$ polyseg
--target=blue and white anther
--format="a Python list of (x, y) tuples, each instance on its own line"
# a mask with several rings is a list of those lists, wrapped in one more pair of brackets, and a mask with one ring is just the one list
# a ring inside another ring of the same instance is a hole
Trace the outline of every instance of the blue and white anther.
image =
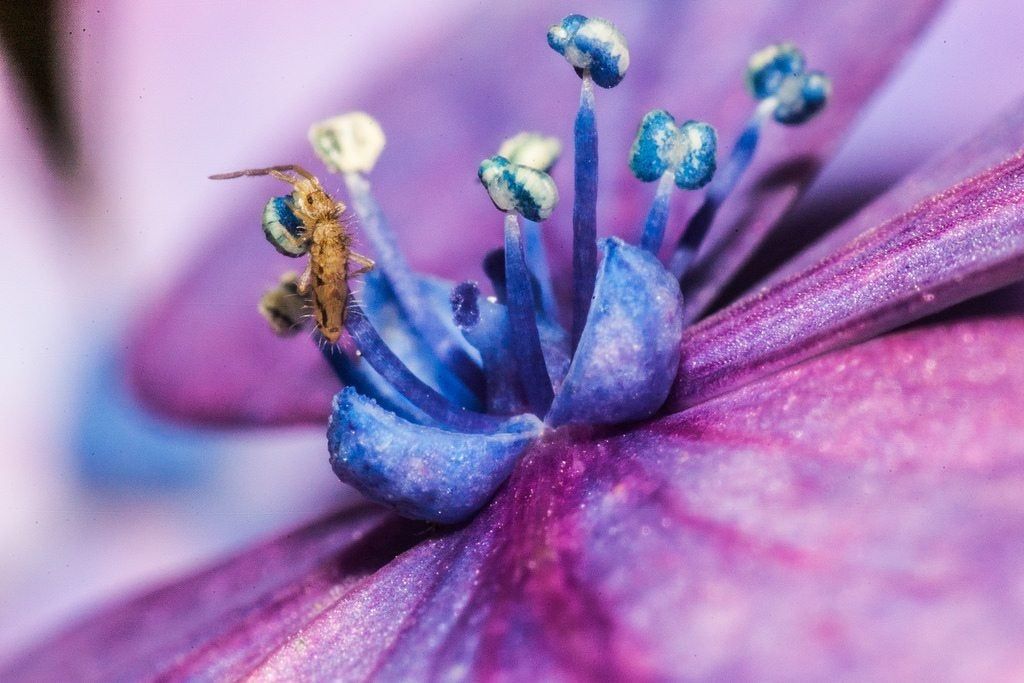
[(716, 169), (717, 137), (715, 129), (707, 123), (690, 120), (679, 126), (668, 111), (657, 109), (645, 115), (640, 125), (630, 153), (629, 167), (637, 178), (645, 182), (658, 181), (667, 171), (672, 171), (674, 182), (679, 188), (690, 190), (701, 188), (711, 180)]
[(547, 36), (550, 47), (565, 57), (581, 76), (588, 74), (599, 87), (611, 88), (621, 82), (629, 67), (629, 51), (624, 37), (618, 29), (606, 19), (590, 18), (577, 14), (571, 14), (564, 18), (561, 22), (550, 27)]
[(513, 211), (532, 221), (541, 221), (548, 218), (558, 201), (557, 187), (551, 177), (546, 173), (522, 164), (515, 164), (499, 154), (482, 161), (478, 170), (478, 177), (487, 190), (492, 201), (499, 210), (506, 212)]
[(747, 66), (746, 81), (748, 89), (760, 101), (770, 101), (769, 107), (774, 120), (787, 125), (796, 125), (806, 122), (824, 107), (831, 93), (831, 82), (821, 71), (806, 71), (806, 59), (800, 50), (791, 43), (781, 43), (763, 48), (751, 56)]

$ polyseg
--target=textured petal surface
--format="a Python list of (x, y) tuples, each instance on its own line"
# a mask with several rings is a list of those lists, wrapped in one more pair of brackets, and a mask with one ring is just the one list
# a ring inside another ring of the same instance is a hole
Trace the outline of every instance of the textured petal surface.
[(906, 213), (871, 230), (816, 265), (730, 307), (690, 329), (684, 334), (684, 356), (678, 380), (666, 407), (671, 410), (693, 405), (808, 357), (866, 339), (974, 296), (1024, 278), (1024, 207), (1019, 202), (1024, 190), (1024, 156), (1015, 156), (1001, 164), (923, 202)]
[(328, 445), (333, 469), (339, 478), (353, 486), (369, 498), (395, 509), (404, 516), (439, 523), (450, 524), (463, 521), (482, 507), (508, 477), (520, 455), (539, 434), (543, 426), (532, 414), (513, 417), (494, 434), (466, 434), (410, 423), (389, 412), (351, 388), (346, 388), (335, 397), (328, 429)]
[[(629, 39), (632, 58), (629, 74), (615, 90), (599, 93), (598, 114), (605, 182), (598, 213), (607, 229), (622, 234), (641, 224), (649, 196), (628, 172), (626, 160), (635, 127), (645, 111), (657, 106), (714, 123), (726, 138), (741, 127), (752, 105), (742, 86), (742, 69), (750, 52), (783, 36), (800, 42), (819, 68), (827, 69), (842, 84), (827, 114), (800, 131), (772, 129), (753, 172), (724, 211), (694, 274), (694, 311), (702, 309), (792, 199), (938, 3), (931, 0), (912, 0), (894, 14), (880, 0), (840, 9), (815, 2), (760, 0), (739, 7), (719, 3), (653, 4), (626, 10), (610, 3), (588, 5), (588, 12), (614, 21)], [(413, 264), (444, 276), (478, 276), (475, 266), (488, 248), (499, 243), (501, 234), (486, 194), (473, 187), (476, 162), (492, 154), (503, 137), (522, 129), (539, 129), (569, 139), (579, 79), (546, 45), (543, 34), (548, 24), (574, 8), (567, 2), (546, 4), (543, 13), (528, 5), (490, 5), (411, 57), (405, 71), (390, 75), (379, 89), (333, 97), (322, 104), (324, 115), (360, 107), (379, 117), (390, 142), (373, 177), (380, 200)], [(135, 386), (152, 406), (177, 417), (225, 423), (262, 421), (285, 422), (322, 419), (332, 387), (313, 348), (284, 347), (266, 331), (253, 306), (264, 285), (274, 282), (284, 264), (260, 242), (256, 221), (259, 209), (277, 186), (256, 183), (224, 187), (219, 215), (233, 216), (221, 225), (211, 221), (210, 232), (223, 233), (172, 296), (158, 305), (137, 329), (131, 349)], [(552, 240), (563, 242), (554, 255), (565, 262), (570, 209), (563, 205), (552, 219)], [(299, 148), (274, 161), (298, 161), (318, 169), (311, 151)], [(555, 169), (555, 180), (566, 189), (572, 171), (565, 163)], [(516, 69), (510, 74), (507, 61), (493, 56), (514, 53)], [(225, 167), (268, 160), (225, 161)], [(493, 233), (480, 227), (495, 224)]]
[[(621, 435), (563, 431), (534, 448), (494, 503), (465, 528), (434, 534), (378, 570), (376, 564), (414, 538), (416, 527), (393, 522), (364, 536), (377, 517), (342, 518), (255, 551), (218, 568), (100, 614), (20, 659), (4, 680), (124, 673), (235, 677), (251, 673), (266, 679), (440, 679), (503, 674), (516, 679), (897, 679), (1014, 679), (1021, 674), (1024, 639), (1024, 504), (1024, 424), (1016, 405), (1024, 389), (1024, 318), (970, 320), (907, 331), (831, 354), (680, 414)], [(350, 542), (357, 536), (369, 550), (358, 556)]]
[(601, 245), (602, 261), (598, 271), (591, 309), (573, 361), (545, 421), (552, 426), (568, 424), (616, 424), (650, 417), (664, 403), (679, 367), (680, 351), (679, 344), (682, 334), (682, 306), (678, 282), (650, 252), (609, 237)]

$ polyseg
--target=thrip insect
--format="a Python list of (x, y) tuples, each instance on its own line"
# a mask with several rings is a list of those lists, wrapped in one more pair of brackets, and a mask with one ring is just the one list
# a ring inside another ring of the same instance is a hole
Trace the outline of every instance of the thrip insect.
[(310, 257), (308, 266), (297, 281), (297, 292), (304, 296), (311, 295), (317, 328), (329, 343), (337, 342), (346, 318), (349, 295), (348, 278), (369, 272), (374, 266), (374, 261), (353, 251), (351, 230), (342, 219), (346, 204), (334, 200), (324, 189), (316, 177), (298, 165), (285, 165), (213, 175), (210, 179), (230, 179), (242, 177), (270, 175), (293, 186), (292, 194), (271, 198), (263, 211), (262, 226), (266, 237), (281, 254), (296, 258), (308, 253)]

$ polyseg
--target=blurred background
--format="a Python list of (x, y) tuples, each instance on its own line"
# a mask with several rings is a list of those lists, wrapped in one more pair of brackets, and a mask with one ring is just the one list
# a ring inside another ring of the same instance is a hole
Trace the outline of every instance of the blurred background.
[[(138, 310), (159, 295), (209, 237), (202, 232), (219, 194), (205, 176), (224, 169), (224, 159), (262, 158), (261, 150), (303, 137), (309, 122), (321, 117), (307, 95), (325, 87), (341, 92), (384, 77), (419, 40), (485, 3), (469, 0), (427, 3), (338, 0), (303, 3), (299, 21), (292, 3), (87, 1), (5, 1), (0, 8), (0, 213), (7, 220), (0, 269), (5, 296), (0, 362), (0, 658), (98, 602), (188, 569), (278, 530), (303, 522), (353, 496), (329, 472), (322, 430), (207, 431), (162, 421), (140, 409), (124, 386), (121, 359), (125, 329)], [(839, 220), (931, 154), (967, 136), (1024, 91), (1019, 29), (1024, 23), (1024, 4), (1017, 0), (953, 0), (852, 130), (841, 151), (799, 205), (796, 219)]]

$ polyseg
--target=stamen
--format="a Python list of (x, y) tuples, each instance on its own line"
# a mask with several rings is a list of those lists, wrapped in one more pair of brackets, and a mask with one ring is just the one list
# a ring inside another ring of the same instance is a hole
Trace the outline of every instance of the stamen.
[[(506, 158), (511, 162), (549, 173), (561, 154), (562, 146), (557, 138), (545, 136), (538, 133), (522, 132), (504, 141), (499, 148), (498, 155)], [(557, 302), (554, 292), (549, 263), (539, 226), (535, 221), (524, 220), (521, 227), (527, 264), (537, 282), (540, 292), (540, 304), (547, 319), (558, 320)], [(504, 277), (502, 264), (502, 292), (499, 296), (499, 300), (504, 301)]]
[(540, 341), (532, 284), (526, 261), (518, 219), (513, 213), (505, 216), (504, 230), (505, 252), (505, 266), (509, 315), (514, 342), (511, 347), (516, 358), (522, 384), (532, 411), (535, 415), (542, 417), (547, 413), (554, 396)]
[(371, 171), (385, 145), (384, 133), (373, 118), (363, 112), (354, 112), (320, 122), (310, 128), (309, 136), (315, 150), (328, 168), (341, 172), (363, 231), (376, 252), (376, 267), (388, 281), (403, 312), (437, 357), (477, 396), (482, 396), (485, 382), (481, 369), (459, 344), (446, 324), (434, 314), (434, 308), (426, 304), (424, 292), (400, 249), (379, 205), (373, 197), (369, 180), (364, 174)]
[(524, 220), (521, 229), (526, 261), (537, 286), (542, 314), (548, 319), (553, 321), (558, 319), (558, 306), (554, 291), (548, 259), (539, 224), (533, 221)]
[[(504, 421), (493, 416), (475, 412), (455, 405), (414, 375), (408, 368), (387, 346), (356, 301), (350, 295), (345, 323), (346, 328), (353, 338), (360, 352), (377, 372), (382, 376), (405, 398), (424, 413), (442, 425), (458, 431), (477, 433), (493, 433)], [(332, 356), (337, 351), (329, 350), (324, 353), (333, 364)]]
[(802, 53), (791, 43), (768, 46), (752, 55), (748, 63), (746, 82), (751, 93), (759, 102), (732, 149), (725, 165), (710, 184), (704, 202), (685, 227), (670, 262), (669, 270), (680, 279), (684, 276), (709, 231), (718, 209), (733, 191), (752, 160), (759, 140), (762, 126), (768, 116), (785, 125), (799, 125), (809, 120), (823, 109), (830, 94), (831, 86), (829, 79), (822, 72), (805, 72), (806, 61)]
[[(507, 213), (504, 225), (505, 282), (512, 336), (516, 341), (511, 348), (516, 359), (521, 382), (531, 409), (537, 416), (544, 416), (553, 399), (553, 392), (540, 341), (535, 304), (532, 278), (526, 263), (525, 252), (518, 220), (514, 213)], [(478, 174), (495, 206), (505, 212), (516, 212), (536, 222), (549, 216), (557, 201), (557, 190), (550, 176), (541, 171), (512, 163), (503, 157), (495, 156), (481, 162)]]
[(580, 104), (574, 127), (575, 157), (573, 223), (573, 326), (571, 347), (574, 352), (585, 325), (593, 295), (597, 264), (596, 227), (596, 213), (598, 170), (598, 154), (593, 89), (591, 79), (584, 75), (580, 99)]
[(598, 166), (597, 133), (595, 120), (593, 84), (606, 88), (614, 87), (622, 80), (629, 66), (629, 52), (623, 35), (607, 20), (574, 14), (564, 18), (561, 23), (550, 27), (547, 36), (549, 45), (573, 66), (582, 80), (580, 103), (574, 127), (575, 149), (575, 188), (573, 218), (573, 276), (574, 284), (572, 349), (576, 347), (585, 325), (593, 293), (597, 266), (596, 217)]
[(716, 169), (717, 134), (711, 125), (691, 120), (677, 127), (674, 117), (664, 110), (653, 110), (644, 116), (631, 149), (629, 164), (634, 176), (645, 182), (659, 181), (658, 188), (646, 221), (641, 240), (641, 247), (656, 255), (660, 250), (668, 217), (670, 196), (673, 183), (682, 189), (692, 190), (701, 188), (710, 181)]

